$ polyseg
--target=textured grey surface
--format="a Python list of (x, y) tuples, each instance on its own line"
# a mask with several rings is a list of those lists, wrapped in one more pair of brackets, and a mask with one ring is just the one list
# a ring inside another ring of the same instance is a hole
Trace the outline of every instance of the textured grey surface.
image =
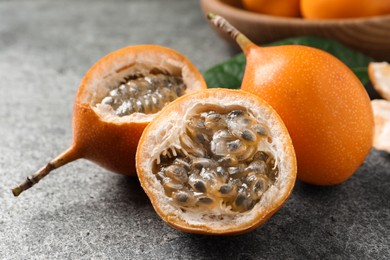
[(71, 118), (74, 95), (82, 76), (93, 63), (104, 55), (123, 46), (145, 43), (161, 44), (176, 49), (191, 59), (199, 69), (203, 70), (229, 57), (233, 51), (210, 30), (202, 16), (197, 0), (109, 1), (54, 1), (50, 0), (26, 1), (0, 1), (0, 206), (0, 259), (222, 259), (390, 259), (390, 155), (373, 150), (364, 164), (349, 181), (336, 187), (320, 188), (298, 183), (286, 205), (262, 227), (245, 235), (233, 237), (210, 237), (183, 233), (169, 227), (157, 217), (136, 178), (129, 178), (113, 174), (86, 161), (77, 161), (53, 173), (35, 187), (14, 199), (9, 188), (18, 183), (68, 146), (71, 141)]

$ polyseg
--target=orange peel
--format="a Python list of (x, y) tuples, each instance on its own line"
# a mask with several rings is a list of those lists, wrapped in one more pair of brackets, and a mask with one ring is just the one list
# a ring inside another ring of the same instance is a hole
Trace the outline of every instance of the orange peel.
[(390, 153), (390, 101), (377, 99), (371, 101), (372, 106), (374, 115), (375, 127), (374, 143), (373, 145), (376, 149), (385, 151)]
[(370, 62), (368, 66), (368, 69), (369, 77), (374, 88), (382, 97), (388, 100), (390, 100), (390, 64), (387, 62)]

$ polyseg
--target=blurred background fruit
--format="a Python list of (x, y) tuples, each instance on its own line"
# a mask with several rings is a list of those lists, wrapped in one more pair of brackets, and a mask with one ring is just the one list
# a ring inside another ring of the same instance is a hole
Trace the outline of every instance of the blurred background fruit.
[[(210, 12), (215, 13), (224, 17), (233, 25), (250, 38), (255, 43), (261, 45), (275, 41), (293, 37), (312, 36), (336, 40), (350, 48), (361, 52), (376, 59), (381, 60), (390, 61), (390, 14), (378, 16), (349, 19), (303, 19), (299, 17), (284, 17), (272, 15), (268, 15), (247, 11), (243, 6), (243, 0), (200, 0), (201, 6), (205, 15)], [(218, 32), (223, 38), (233, 46), (237, 47), (237, 44), (233, 41), (224, 33)], [(358, 6), (361, 2), (353, 4)]]
[(271, 1), (265, 0), (242, 0), (242, 3), (245, 9), (255, 12), (270, 15), (289, 17), (300, 17), (300, 0), (275, 0)]
[(376, 16), (381, 15), (390, 14), (390, 0), (362, 0), (358, 1), (352, 0), (301, 0), (300, 2), (301, 10), (303, 17), (309, 19), (329, 19), (350, 18), (354, 18)]

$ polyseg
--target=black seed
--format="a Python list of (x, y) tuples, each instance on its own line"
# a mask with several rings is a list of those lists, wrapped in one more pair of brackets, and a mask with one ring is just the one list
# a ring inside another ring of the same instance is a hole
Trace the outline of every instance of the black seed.
[(138, 72), (138, 73), (131, 75), (127, 76), (126, 79), (127, 81), (136, 80), (138, 78), (144, 76)]
[(241, 194), (238, 194), (236, 198), (235, 203), (237, 206), (241, 206), (245, 201), (246, 200), (246, 196), (244, 194), (240, 193)]
[(265, 188), (264, 182), (262, 180), (258, 180), (254, 185), (253, 188), (254, 192), (259, 192), (264, 190)]
[(242, 144), (240, 140), (234, 140), (236, 141), (229, 142), (227, 143), (228, 149), (231, 152), (233, 152), (237, 150), (241, 147)]
[(227, 184), (225, 184), (221, 186), (219, 190), (220, 193), (223, 194), (227, 194), (231, 192), (232, 190), (232, 186)]
[(177, 194), (176, 197), (177, 201), (178, 201), (182, 203), (183, 203), (187, 202), (189, 198), (187, 194), (183, 192), (181, 192)]
[(249, 125), (251, 121), (251, 120), (247, 118), (243, 118), (241, 121), (242, 124), (245, 125)]
[(254, 155), (253, 161), (254, 160), (258, 160), (265, 161), (267, 160), (269, 156), (266, 152), (260, 151), (258, 152)]
[(266, 130), (263, 126), (259, 125), (258, 125), (253, 128), (256, 132), (257, 134), (261, 136), (265, 136), (266, 134)]
[(207, 121), (218, 122), (222, 119), (222, 116), (214, 111), (210, 111), (208, 115), (207, 114), (207, 119), (206, 119)]
[(184, 84), (182, 80), (181, 79), (179, 83), (178, 81), (178, 87), (177, 85), (176, 92), (177, 96), (182, 96), (184, 93), (186, 89), (186, 85)]
[(202, 192), (204, 192), (202, 193), (206, 192), (206, 187), (203, 181), (198, 181), (194, 183), (194, 187), (197, 191)]
[(200, 197), (199, 199), (198, 197), (198, 202), (204, 204), (210, 204), (214, 201), (210, 198), (208, 197)]
[(228, 119), (233, 119), (241, 116), (245, 113), (241, 110), (235, 110), (231, 111), (228, 115)]
[(197, 133), (196, 138), (198, 142), (203, 144), (204, 143), (206, 142), (206, 139), (204, 135), (202, 134), (198, 134)]
[(248, 130), (244, 130), (242, 133), (241, 137), (245, 140), (250, 141), (254, 141), (255, 139), (255, 137), (252, 132)]

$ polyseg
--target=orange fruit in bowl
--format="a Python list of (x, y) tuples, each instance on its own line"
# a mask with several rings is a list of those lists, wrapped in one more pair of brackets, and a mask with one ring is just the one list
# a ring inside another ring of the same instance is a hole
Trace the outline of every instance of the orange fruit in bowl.
[(52, 171), (68, 163), (81, 158), (89, 160), (111, 171), (124, 175), (135, 176), (135, 154), (139, 139), (144, 128), (159, 112), (162, 108), (175, 99), (187, 93), (206, 88), (206, 85), (200, 73), (188, 59), (176, 51), (162, 46), (154, 45), (139, 45), (126, 47), (108, 54), (91, 67), (82, 80), (76, 95), (73, 114), (73, 141), (70, 147), (32, 175), (24, 182), (12, 189), (15, 196), (34, 185)]
[(386, 0), (362, 0), (358, 1), (350, 0), (301, 0), (300, 3), (301, 12), (303, 17), (309, 19), (334, 19), (367, 17), (374, 16), (390, 14), (390, 1)]
[(241, 0), (244, 8), (250, 11), (268, 15), (287, 17), (300, 17), (300, 9), (299, 0), (274, 0), (270, 1), (264, 0)]
[(186, 232), (218, 235), (237, 234), (247, 232), (261, 225), (281, 207), (289, 196), (295, 183), (296, 173), (296, 161), (291, 139), (279, 115), (265, 102), (257, 96), (239, 90), (217, 89), (209, 89), (188, 94), (174, 101), (161, 111), (145, 129), (140, 140), (136, 156), (136, 165), (138, 177), (142, 186), (159, 216), (170, 225)]
[(365, 159), (372, 147), (374, 131), (374, 123), (372, 110), (369, 97), (364, 87), (356, 76), (348, 67), (335, 57), (321, 50), (309, 47), (296, 45), (290, 45), (271, 47), (258, 47), (219, 16), (211, 15), (210, 18), (213, 24), (229, 33), (239, 43), (247, 58), (245, 71), (241, 89), (257, 95), (266, 101), (276, 110), (283, 120), (289, 132), (293, 142), (297, 158), (298, 166), (297, 178), (302, 181), (317, 185), (332, 185), (341, 183), (350, 178)]

